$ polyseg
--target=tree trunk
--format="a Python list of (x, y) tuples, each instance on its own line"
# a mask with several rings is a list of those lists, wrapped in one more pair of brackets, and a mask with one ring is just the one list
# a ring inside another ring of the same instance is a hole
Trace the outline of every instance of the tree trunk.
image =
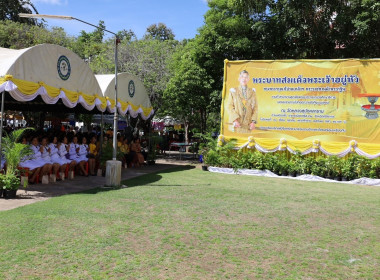
[(188, 143), (188, 137), (189, 123), (187, 122), (184, 123), (185, 133), (185, 142)]
[(201, 127), (201, 133), (204, 134), (206, 130), (206, 123), (207, 117), (206, 118), (207, 113), (206, 115), (206, 110), (201, 109), (200, 111)]
[[(189, 139), (188, 135), (189, 131), (189, 123), (186, 119), (184, 122), (185, 134), (185, 143), (189, 143)], [(186, 152), (188, 152), (188, 148), (190, 147), (186, 146)]]

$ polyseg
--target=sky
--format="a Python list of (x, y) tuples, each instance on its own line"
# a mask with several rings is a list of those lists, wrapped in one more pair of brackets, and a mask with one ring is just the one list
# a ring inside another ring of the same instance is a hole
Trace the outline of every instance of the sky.
[[(161, 22), (166, 24), (173, 32), (178, 40), (194, 38), (197, 33), (197, 29), (203, 25), (204, 20), (203, 16), (208, 9), (207, 0), (33, 0), (31, 1), (36, 7), (39, 14), (63, 15), (72, 16), (96, 25), (102, 20), (104, 21), (107, 29), (115, 33), (124, 29), (134, 31), (138, 38), (142, 38), (145, 33), (146, 29), (149, 25)], [(77, 37), (82, 29), (89, 33), (95, 29), (77, 21), (73, 21), (46, 19), (48, 27), (58, 26), (63, 27), (68, 34)]]

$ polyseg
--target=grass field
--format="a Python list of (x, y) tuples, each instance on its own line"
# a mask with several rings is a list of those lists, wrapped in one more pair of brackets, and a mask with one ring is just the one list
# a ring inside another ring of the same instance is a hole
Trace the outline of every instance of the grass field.
[(0, 279), (380, 279), (380, 188), (327, 183), (305, 182), (292, 180), (217, 174), (184, 167), (125, 181), (129, 188), (108, 191), (101, 189), (54, 198), (43, 202), (0, 213)]

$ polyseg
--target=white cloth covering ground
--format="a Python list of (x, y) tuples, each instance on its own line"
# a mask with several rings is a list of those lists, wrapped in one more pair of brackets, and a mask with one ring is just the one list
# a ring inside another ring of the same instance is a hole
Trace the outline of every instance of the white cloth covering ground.
[(239, 169), (235, 172), (232, 168), (226, 168), (212, 167), (212, 166), (207, 168), (210, 172), (227, 174), (244, 175), (271, 177), (283, 178), (299, 180), (308, 181), (315, 181), (332, 182), (337, 183), (354, 184), (372, 186), (380, 186), (380, 179), (362, 178), (357, 179), (349, 181), (337, 181), (316, 176), (307, 174), (296, 177), (286, 176), (279, 176), (270, 171), (266, 170)]

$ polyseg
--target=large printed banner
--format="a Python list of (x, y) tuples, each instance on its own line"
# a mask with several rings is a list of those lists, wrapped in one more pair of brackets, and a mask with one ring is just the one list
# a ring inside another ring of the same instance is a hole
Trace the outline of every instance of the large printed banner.
[(380, 156), (380, 105), (376, 105), (380, 93), (380, 59), (361, 60), (355, 59), (348, 60), (301, 60), (255, 61), (225, 61), (225, 69), (222, 110), (221, 140), (234, 138), (238, 140), (238, 146), (257, 146), (266, 151), (280, 149), (288, 146), (290, 150), (299, 150), (305, 153), (317, 150), (322, 150), (329, 154), (336, 154), (342, 156), (356, 149), (359, 154), (374, 157)]

